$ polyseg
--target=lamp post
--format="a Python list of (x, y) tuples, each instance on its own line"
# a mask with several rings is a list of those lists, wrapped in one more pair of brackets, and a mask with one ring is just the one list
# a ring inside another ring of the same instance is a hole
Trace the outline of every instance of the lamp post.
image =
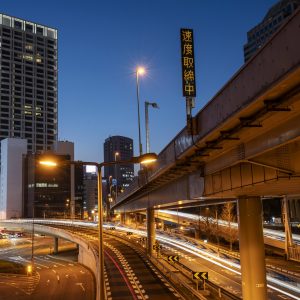
[[(106, 299), (106, 295), (104, 275), (104, 258), (103, 235), (103, 216), (102, 193), (102, 175), (101, 171), (102, 167), (107, 166), (111, 166), (117, 164), (139, 163), (140, 164), (151, 164), (157, 160), (157, 155), (154, 153), (147, 154), (141, 155), (137, 157), (133, 157), (129, 160), (123, 161), (115, 161), (98, 163), (96, 162), (71, 161), (66, 161), (66, 163), (73, 165), (91, 165), (97, 167), (98, 183), (98, 233), (99, 237), (98, 240), (99, 262), (99, 273), (97, 285), (99, 290), (98, 296), (97, 300), (102, 300)], [(40, 164), (45, 166), (52, 167), (56, 167), (58, 164), (50, 158), (46, 158), (40, 161)]]
[(158, 103), (145, 101), (145, 120), (146, 138), (146, 153), (150, 153), (150, 144), (149, 121), (149, 116), (148, 109), (149, 105), (155, 108), (159, 109)]
[(137, 98), (138, 116), (138, 124), (139, 142), (139, 155), (141, 156), (143, 152), (142, 149), (141, 135), (140, 120), (140, 107), (139, 90), (139, 75), (143, 75), (145, 73), (145, 69), (142, 67), (138, 67), (136, 70), (136, 88)]
[[(117, 167), (117, 163), (115, 163), (115, 177), (116, 181), (115, 194), (115, 200), (116, 202), (118, 191), (118, 176)], [(115, 152), (114, 159), (115, 162), (117, 162), (117, 157), (120, 155), (119, 152)]]

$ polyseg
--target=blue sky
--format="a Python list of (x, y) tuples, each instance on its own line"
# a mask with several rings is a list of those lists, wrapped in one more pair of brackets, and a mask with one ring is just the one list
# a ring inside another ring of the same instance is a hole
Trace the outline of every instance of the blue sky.
[(261, 21), (270, 6), (274, 4), (276, 0), (253, 0), (249, 1), (229, 0), (224, 1), (198, 0), (89, 0), (85, 1), (67, 0), (38, 1), (33, 0), (2, 0), (1, 5), (1, 12), (50, 26), (58, 29), (59, 47), (59, 139), (73, 141), (75, 145), (75, 159), (103, 161), (103, 142), (109, 135), (124, 135), (134, 139), (135, 154), (138, 150), (137, 143), (138, 138), (135, 69), (140, 64), (147, 68), (147, 75), (140, 80), (142, 143), (145, 151), (144, 100), (159, 102), (160, 110), (150, 109), (150, 129), (151, 151), (160, 152), (165, 146), (185, 125), (185, 100), (182, 95), (179, 28), (194, 28), (197, 93), (194, 115), (204, 106), (243, 64), (243, 46), (246, 41), (246, 32)]

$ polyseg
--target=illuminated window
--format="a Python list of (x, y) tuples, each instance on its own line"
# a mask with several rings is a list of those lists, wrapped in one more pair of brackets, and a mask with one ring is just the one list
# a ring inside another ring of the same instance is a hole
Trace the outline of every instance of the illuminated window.
[(27, 60), (28, 61), (33, 61), (33, 56), (31, 55), (25, 54), (27, 55), (23, 54), (23, 59)]
[(42, 60), (40, 56), (36, 56), (36, 62), (38, 63), (42, 63)]
[(36, 183), (36, 187), (47, 187), (47, 183)]
[(33, 50), (33, 45), (31, 44), (26, 44), (25, 47), (26, 50)]
[(49, 182), (48, 187), (58, 187), (58, 184), (50, 184)]

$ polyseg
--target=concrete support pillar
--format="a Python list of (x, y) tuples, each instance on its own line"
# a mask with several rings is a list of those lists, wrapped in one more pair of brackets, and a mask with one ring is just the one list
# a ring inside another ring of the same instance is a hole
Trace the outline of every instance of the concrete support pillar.
[(164, 220), (162, 219), (160, 219), (159, 223), (161, 223), (161, 225), (160, 229), (163, 230), (164, 230), (165, 226)]
[(131, 222), (131, 218), (130, 213), (125, 213), (125, 225), (130, 226)]
[(251, 300), (255, 299), (260, 300), (267, 300), (267, 295), (266, 268), (265, 263), (265, 254), (263, 234), (262, 213), (262, 205), (260, 197), (249, 197), (245, 196), (238, 199), (239, 230), (240, 257), (242, 277), (242, 291), (244, 300)]
[(150, 257), (153, 256), (153, 246), (155, 243), (155, 224), (154, 209), (152, 208), (147, 208), (147, 247), (147, 253)]
[(144, 216), (142, 214), (138, 214), (138, 221), (140, 225), (143, 225), (143, 220)]
[(58, 254), (58, 238), (56, 237), (54, 237), (54, 254)]
[(138, 228), (139, 223), (138, 220), (138, 213), (135, 213), (134, 216), (135, 228)]
[(194, 234), (195, 234), (194, 238), (195, 236), (195, 239), (200, 239), (200, 230), (196, 229), (195, 228)]
[(125, 218), (125, 213), (120, 213), (120, 223), (123, 225), (125, 225), (125, 221), (126, 217)]

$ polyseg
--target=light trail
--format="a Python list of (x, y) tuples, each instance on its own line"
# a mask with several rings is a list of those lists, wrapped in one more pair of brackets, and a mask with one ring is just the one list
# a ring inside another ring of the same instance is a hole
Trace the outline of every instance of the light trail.
[[(232, 272), (236, 274), (241, 275), (240, 269), (240, 265), (227, 260), (205, 251), (187, 243), (188, 242), (179, 241), (169, 238), (165, 237), (160, 234), (157, 234), (157, 239), (167, 244), (172, 245), (178, 248), (215, 264)], [(34, 222), (45, 224), (45, 225), (50, 224), (65, 225), (69, 226), (78, 225), (87, 227), (91, 227), (96, 228), (98, 223), (76, 221), (60, 220), (50, 220), (38, 219)], [(267, 275), (267, 280), (271, 283), (276, 284), (279, 286), (295, 292), (299, 295), (299, 288), (289, 284)], [(113, 226), (117, 229), (125, 232), (129, 231), (142, 236), (146, 236), (146, 232), (142, 230), (135, 229), (112, 225), (113, 224), (104, 224), (103, 227), (108, 228)], [(300, 300), (300, 297), (296, 296), (274, 286), (268, 283), (267, 286), (272, 289), (283, 294), (292, 298), (293, 299)], [(24, 223), (33, 222), (30, 220), (10, 220), (4, 221), (10, 223)], [(173, 212), (176, 214), (178, 212)]]
[[(171, 238), (164, 237), (157, 233), (157, 240), (170, 245), (174, 246), (178, 248), (208, 261), (212, 263), (228, 270), (236, 274), (241, 275), (241, 272), (239, 271), (241, 268), (239, 264), (229, 261), (211, 253), (205, 252), (204, 250), (200, 249), (195, 246), (190, 245), (185, 242), (181, 241), (176, 241)], [(296, 296), (274, 286), (271, 283), (275, 284), (279, 286), (287, 289), (299, 294), (299, 288), (290, 284), (288, 284), (282, 281), (267, 275), (267, 281), (270, 282), (267, 285), (268, 287), (281, 293), (292, 298), (293, 299), (300, 300), (300, 297)], [(125, 227), (115, 226), (116, 229), (125, 232), (130, 231), (138, 235), (147, 236), (145, 231), (128, 228)], [(104, 227), (112, 227), (109, 225), (104, 225)]]
[[(174, 216), (179, 217), (177, 216), (184, 218), (195, 221), (206, 221), (206, 217), (201, 216), (187, 213), (180, 212), (169, 210), (158, 210), (160, 213)], [(285, 234), (284, 232), (270, 229), (263, 229), (264, 235), (264, 236), (269, 238), (274, 239), (281, 241), (285, 241)], [(293, 240), (296, 244), (300, 244), (300, 235), (294, 234), (293, 235)], [(218, 220), (218, 225), (228, 227), (228, 222), (223, 220)], [(231, 226), (234, 228), (238, 229), (238, 224), (234, 222), (231, 222)], [(217, 221), (213, 218), (208, 218), (210, 222), (214, 223)]]

